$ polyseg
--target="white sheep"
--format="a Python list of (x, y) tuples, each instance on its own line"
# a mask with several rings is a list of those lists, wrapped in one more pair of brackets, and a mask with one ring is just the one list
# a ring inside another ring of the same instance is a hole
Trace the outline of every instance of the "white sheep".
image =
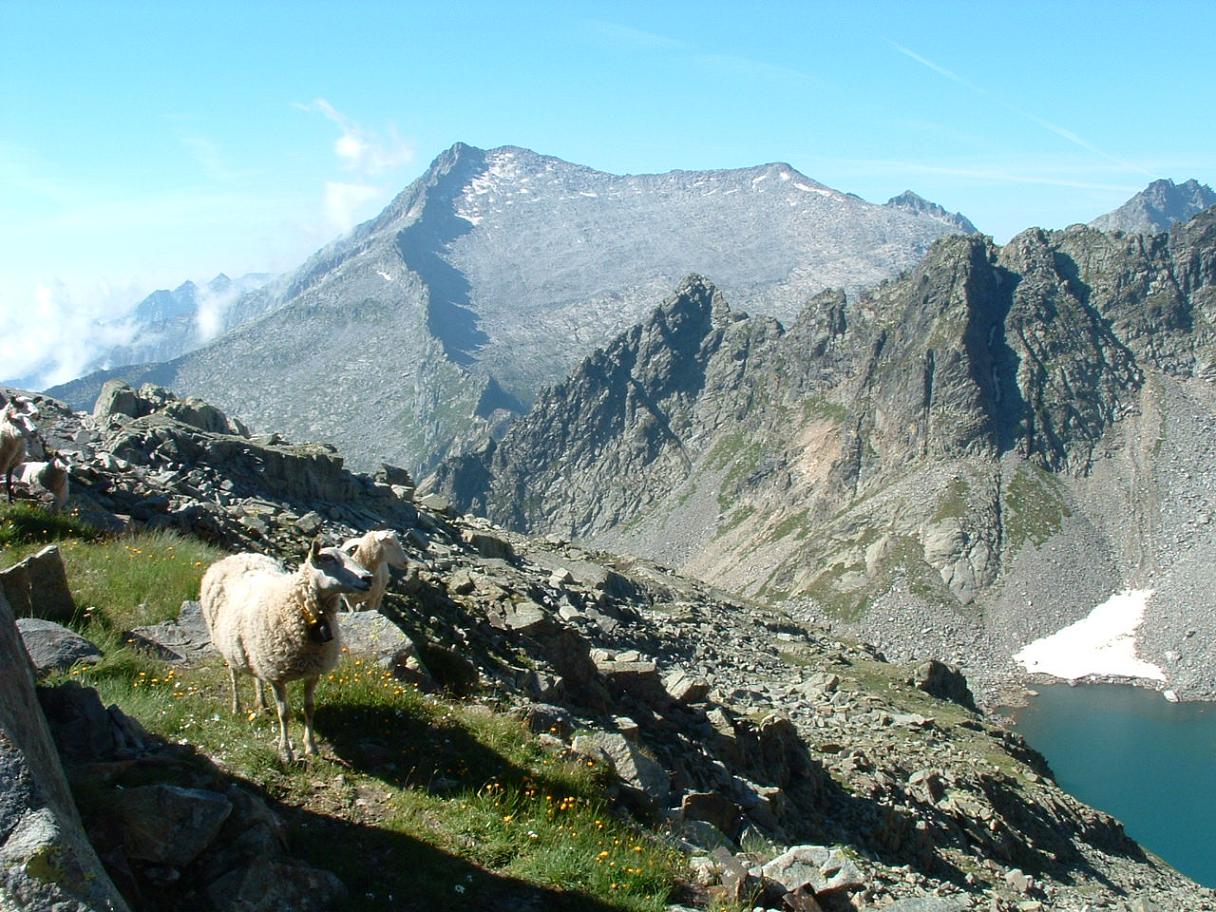
[(319, 539), (314, 541), (303, 564), (293, 574), (265, 555), (246, 553), (227, 557), (210, 566), (202, 578), (200, 601), (202, 612), (214, 645), (228, 664), (234, 715), (241, 712), (237, 688), (237, 670), (253, 675), (259, 704), (265, 706), (262, 682), (269, 682), (274, 693), (280, 726), (279, 752), (289, 762), (294, 759), (287, 731), (290, 714), (286, 694), (286, 683), (301, 678), (304, 682), (305, 754), (317, 754), (312, 724), (315, 688), (319, 677), (337, 665), (341, 644), (336, 615), (341, 595), (370, 590), (373, 576), (337, 547), (322, 547)]
[(365, 610), (375, 611), (379, 608), (389, 580), (389, 568), (404, 569), (408, 562), (403, 546), (394, 530), (367, 531), (361, 538), (346, 540), (341, 549), (373, 575), (372, 588), (366, 593), (348, 595), (343, 598), (347, 610), (356, 611), (361, 604)]
[(25, 461), (27, 453), (27, 441), (36, 434), (36, 426), (32, 420), (38, 416), (38, 411), (26, 397), (15, 397), (12, 401), (8, 402), (0, 413), (0, 471), (4, 474), (8, 503), (13, 502), (12, 482), (14, 469)]
[(66, 456), (56, 451), (48, 451), (49, 461), (27, 462), (19, 466), (16, 476), (17, 481), (27, 486), (34, 492), (40, 489), (51, 494), (53, 498), (53, 506), (55, 510), (62, 510), (66, 503), (69, 493), (69, 479), (70, 463)]

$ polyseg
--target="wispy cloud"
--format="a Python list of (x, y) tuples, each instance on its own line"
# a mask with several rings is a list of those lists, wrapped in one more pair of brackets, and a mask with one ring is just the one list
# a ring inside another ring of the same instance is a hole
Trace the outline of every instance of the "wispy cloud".
[(818, 78), (798, 69), (743, 56), (722, 54), (696, 54), (691, 58), (694, 62), (710, 68), (745, 77), (779, 80), (783, 81), (820, 82)]
[(341, 130), (341, 134), (334, 144), (333, 149), (343, 168), (365, 177), (371, 178), (407, 164), (414, 159), (414, 148), (400, 136), (391, 124), (384, 135), (363, 127), (349, 119), (324, 98), (317, 98), (309, 104), (293, 103), (299, 110), (319, 112)]
[(898, 52), (940, 75), (979, 94), (988, 94), (985, 90), (951, 70), (946, 68), (900, 44), (888, 40), (889, 45)]
[(308, 104), (292, 103), (299, 110), (319, 113), (341, 130), (332, 147), (340, 169), (350, 174), (352, 179), (324, 182), (322, 194), (324, 214), (330, 227), (340, 233), (347, 233), (359, 220), (360, 210), (372, 201), (389, 196), (394, 189), (377, 181), (413, 160), (414, 148), (400, 136), (394, 126), (389, 125), (384, 134), (361, 126), (347, 117), (326, 99), (318, 97)]
[(894, 50), (945, 78), (968, 89), (977, 94), (988, 97), (1005, 109), (1052, 133), (1070, 143), (1090, 153), (1120, 166), (1129, 171), (1145, 175), (1151, 179), (1156, 176), (1145, 168), (1125, 160), (1106, 151), (1086, 140), (1074, 131), (1056, 124), (993, 95), (989, 91), (949, 69), (900, 44), (888, 40), (887, 42)]
[(0, 299), (0, 310), (6, 314), (5, 332), (0, 334), (0, 359), (6, 379), (34, 389), (40, 389), (80, 376), (104, 350), (129, 342), (133, 332), (133, 325), (114, 316), (128, 311), (143, 293), (133, 286), (113, 286), (103, 282), (74, 288), (58, 280), (37, 283), (31, 288), (6, 293), (7, 300)]
[(255, 175), (252, 170), (233, 168), (216, 142), (205, 136), (194, 133), (180, 135), (180, 142), (199, 165), (206, 177), (215, 182), (225, 184), (233, 184)]
[(583, 24), (588, 33), (615, 48), (630, 51), (669, 50), (683, 50), (690, 47), (685, 41), (675, 38), (643, 30), (617, 23), (594, 19), (585, 20)]

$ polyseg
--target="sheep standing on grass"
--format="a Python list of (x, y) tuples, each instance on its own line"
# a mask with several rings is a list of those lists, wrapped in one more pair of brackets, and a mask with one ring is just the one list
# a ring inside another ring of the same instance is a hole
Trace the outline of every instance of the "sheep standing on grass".
[(347, 540), (342, 546), (342, 550), (373, 575), (373, 582), (369, 592), (343, 596), (347, 610), (354, 611), (362, 607), (366, 610), (375, 611), (379, 608), (389, 580), (389, 568), (404, 569), (407, 565), (407, 556), (395, 531), (369, 531), (359, 538)]
[(201, 583), (201, 609), (214, 644), (229, 666), (233, 714), (240, 714), (236, 672), (241, 671), (254, 676), (259, 705), (265, 707), (262, 682), (269, 682), (274, 693), (280, 726), (279, 752), (287, 762), (295, 758), (286, 732), (290, 717), (285, 684), (296, 679), (304, 680), (305, 754), (318, 753), (313, 730), (314, 691), (319, 677), (337, 665), (341, 645), (336, 616), (341, 595), (370, 590), (373, 576), (337, 547), (322, 547), (319, 539), (314, 541), (303, 564), (293, 574), (265, 555), (246, 553), (226, 557), (208, 568)]
[(8, 503), (13, 503), (12, 481), (14, 469), (27, 459), (27, 441), (35, 435), (37, 430), (33, 420), (38, 416), (38, 411), (26, 397), (15, 397), (0, 410), (0, 470), (4, 475)]
[(34, 492), (40, 489), (51, 494), (53, 498), (53, 506), (56, 511), (62, 510), (66, 503), (69, 493), (69, 479), (70, 463), (64, 455), (55, 451), (48, 451), (49, 461), (41, 462), (26, 462), (19, 467), (16, 478), (20, 483), (24, 484)]

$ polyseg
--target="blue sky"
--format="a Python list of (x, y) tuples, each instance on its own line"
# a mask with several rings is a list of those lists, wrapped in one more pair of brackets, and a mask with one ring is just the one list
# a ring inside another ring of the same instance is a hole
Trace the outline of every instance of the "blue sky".
[(1109, 211), (1157, 176), (1216, 183), (1216, 126), (1209, 115), (1216, 65), (1208, 47), (1216, 21), (1216, 4), (1186, 3), (659, 3), (314, 3), (0, 2), (0, 312), (11, 331), (0, 334), (0, 375), (11, 376), (44, 345), (87, 345), (93, 317), (120, 312), (150, 290), (216, 274), (284, 270), (381, 207), (457, 139), (486, 148), (511, 143), (614, 173), (734, 167), (779, 160), (826, 184), (879, 203), (907, 188), (966, 215), (1001, 242), (1028, 226), (1059, 227)]

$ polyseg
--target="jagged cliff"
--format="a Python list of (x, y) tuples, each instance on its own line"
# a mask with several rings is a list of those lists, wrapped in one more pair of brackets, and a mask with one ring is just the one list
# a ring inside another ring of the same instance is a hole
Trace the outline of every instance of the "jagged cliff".
[(1152, 652), (1183, 688), (1211, 691), (1202, 649), (1184, 642), (1197, 610), (1190, 599), (1211, 545), (1190, 517), (1208, 509), (1211, 493), (1201, 466), (1209, 445), (1202, 431), (1213, 418), (1216, 216), (1208, 213), (1159, 236), (1117, 236), (1079, 227), (1060, 232), (1026, 231), (1001, 248), (980, 237), (940, 240), (916, 270), (852, 301), (831, 291), (815, 297), (787, 330), (770, 318), (744, 318), (703, 278), (690, 278), (645, 322), (586, 359), (569, 379), (547, 391), (507, 435), (447, 462), (429, 483), (462, 505), (523, 530), (561, 532), (656, 557), (736, 590), (779, 599), (801, 599), (809, 611), (853, 623), (898, 651), (930, 643), (958, 660), (987, 667), (1032, 639), (1076, 619), (1114, 591), (1132, 583), (1157, 590)]

